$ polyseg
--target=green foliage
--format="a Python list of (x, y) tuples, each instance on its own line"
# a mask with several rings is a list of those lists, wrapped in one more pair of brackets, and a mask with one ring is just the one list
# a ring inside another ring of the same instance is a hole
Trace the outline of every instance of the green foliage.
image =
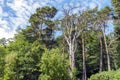
[(19, 50), (17, 58), (17, 62), (16, 66), (17, 64), (16, 68), (19, 70), (17, 70), (18, 74), (19, 75), (17, 75), (20, 80), (24, 80), (22, 79), (27, 80), (25, 79), (33, 80), (38, 79), (38, 75), (39, 76), (41, 72), (39, 71), (39, 67), (37, 66), (40, 61), (42, 54), (44, 51), (44, 46), (41, 46), (39, 42), (40, 41), (36, 41), (32, 44), (28, 43), (30, 44), (24, 46), (21, 50)]
[(6, 62), (4, 72), (4, 76), (3, 80), (16, 80), (16, 76), (14, 75), (16, 75), (15, 68), (16, 62), (16, 58), (17, 54), (16, 53), (12, 53), (8, 54), (5, 58), (5, 64)]
[[(38, 78), (41, 73), (39, 70), (40, 67), (36, 66), (40, 63), (41, 57), (44, 51), (45, 46), (48, 47), (52, 44), (54, 43), (49, 43), (53, 41), (51, 36), (53, 36), (53, 33), (51, 32), (54, 26), (54, 24), (52, 20), (51, 20), (55, 15), (57, 11), (54, 7), (50, 7), (46, 6), (47, 7), (39, 8), (37, 9), (35, 14), (33, 14), (30, 18), (30, 23), (32, 24), (25, 29), (21, 29), (17, 35), (15, 36), (14, 41), (8, 44), (6, 48), (9, 54), (6, 56), (5, 60), (5, 66), (2, 63), (4, 60), (3, 61), (1, 60), (2, 58), (0, 57), (0, 71), (1, 70), (0, 79), (2, 79), (3, 80), (1, 77), (4, 76), (4, 80), (30, 80), (38, 80)], [(0, 46), (0, 56), (4, 55), (4, 51)], [(41, 40), (45, 40), (45, 44), (43, 45), (44, 42)], [(41, 28), (37, 25), (42, 25)], [(12, 55), (12, 53), (14, 53), (17, 55)], [(6, 59), (10, 59), (10, 63), (9, 60)], [(5, 69), (2, 67), (4, 66), (5, 68)], [(43, 27), (46, 26), (47, 28)], [(4, 71), (4, 75), (3, 72), (3, 70)], [(48, 45), (47, 44), (48, 42)]]
[(6, 52), (5, 48), (0, 46), (0, 80), (3, 80), (4, 71), (4, 67), (5, 63), (4, 58), (7, 52)]
[(116, 14), (120, 16), (120, 1), (118, 0), (112, 0), (112, 5), (113, 5), (115, 9), (114, 10)]
[(61, 51), (57, 48), (58, 49), (54, 49), (50, 50), (50, 51), (46, 49), (44, 54), (42, 56), (41, 61), (39, 65), (40, 67), (40, 71), (43, 73), (39, 76), (39, 80), (70, 80), (68, 72), (68, 69), (69, 65), (67, 64), (69, 64), (67, 59), (65, 58), (67, 57), (65, 54), (63, 58), (63, 54), (62, 56)]
[(23, 34), (20, 33), (16, 35), (14, 41), (8, 44), (6, 48), (8, 52), (13, 52), (11, 51), (17, 52), (21, 50), (27, 45), (29, 44), (27, 40), (25, 38)]
[(5, 56), (7, 52), (6, 52), (5, 48), (0, 46), (0, 60)]
[(6, 47), (6, 42), (8, 41), (4, 38), (3, 38), (1, 39), (0, 40), (0, 46)]
[(116, 73), (115, 71), (114, 78), (113, 80), (120, 80), (120, 68), (119, 71), (118, 69)]
[(117, 39), (113, 41), (115, 42), (113, 44), (115, 45), (113, 46), (112, 47), (113, 50), (110, 51), (113, 51), (111, 52), (115, 54), (111, 54), (115, 57), (113, 57), (114, 65), (117, 67), (115, 68), (119, 68), (120, 66), (120, 57), (119, 59), (120, 55), (119, 52), (120, 54), (120, 23), (119, 25), (120, 21), (120, 0), (112, 0), (113, 10), (114, 10), (113, 15), (113, 20), (114, 18), (113, 22), (114, 20), (114, 27), (115, 25), (114, 29), (114, 33), (113, 31), (114, 35), (113, 39)]
[(119, 28), (120, 24), (119, 25), (120, 21), (120, 1), (118, 0), (112, 0), (112, 4), (114, 8), (113, 10), (114, 10), (113, 16), (114, 20), (114, 26), (115, 24), (114, 30), (115, 28), (114, 33), (115, 31), (115, 36), (119, 37), (120, 33), (120, 26)]
[(91, 76), (89, 80), (120, 80), (120, 69), (116, 71), (110, 71), (108, 72), (106, 71), (99, 73), (96, 74)]
[(51, 77), (49, 75), (45, 74), (42, 74), (40, 75), (38, 80), (51, 80)]
[[(7, 64), (5, 64), (4, 79), (7, 80), (28, 80), (26, 79), (30, 80), (34, 80), (39, 78), (38, 77), (40, 74), (39, 67), (37, 67), (37, 65), (40, 61), (42, 54), (44, 51), (44, 46), (40, 45), (40, 42), (37, 40), (32, 43), (30, 43), (26, 40), (23, 39), (23, 37), (20, 38), (16, 38), (16, 41), (9, 44), (6, 49), (9, 51), (7, 52), (15, 52), (17, 54), (15, 60), (13, 57), (14, 63), (12, 60), (10, 64), (5, 63)], [(6, 56), (11, 56), (6, 59), (11, 59), (11, 57), (12, 57), (12, 54), (9, 55), (9, 54)], [(23, 35), (18, 35), (21, 36)], [(22, 39), (24, 40), (21, 40)], [(14, 54), (13, 55), (14, 57)], [(14, 76), (14, 79), (13, 78)]]
[[(87, 50), (86, 51), (86, 63), (87, 73), (87, 77), (90, 77), (91, 75), (96, 73), (99, 72), (99, 45), (98, 38), (96, 32), (95, 32), (91, 30), (89, 31), (87, 31), (85, 35), (85, 46)], [(82, 53), (81, 42), (81, 38), (79, 38), (78, 47), (77, 51), (75, 55), (76, 66), (77, 70), (77, 75), (76, 73), (77, 78), (80, 78), (81, 80), (82, 76), (82, 66), (83, 68), (82, 63)]]
[(54, 32), (55, 28), (55, 24), (53, 20), (52, 20), (56, 14), (57, 12), (56, 8), (47, 6), (45, 6), (41, 8), (37, 8), (36, 13), (35, 13), (32, 15), (31, 16), (29, 22), (30, 22), (30, 26), (27, 26), (27, 28), (22, 30), (22, 34), (24, 34), (25, 38), (30, 42), (34, 42), (36, 40), (42, 41), (40, 42), (47, 45), (46, 46), (49, 48), (49, 44), (51, 44), (53, 40)]

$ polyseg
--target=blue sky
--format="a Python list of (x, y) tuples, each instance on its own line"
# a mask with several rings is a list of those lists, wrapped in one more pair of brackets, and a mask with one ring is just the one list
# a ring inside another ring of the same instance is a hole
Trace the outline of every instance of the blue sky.
[[(54, 6), (59, 10), (61, 10), (61, 9), (63, 6), (66, 7), (68, 3), (72, 5), (73, 6), (77, 6), (82, 5), (84, 9), (85, 8), (93, 8), (97, 6), (100, 8), (98, 9), (100, 9), (106, 6), (111, 6), (111, 0), (0, 0), (0, 38), (4, 38), (2, 37), (8, 38), (12, 38), (16, 32), (17, 27), (18, 28), (23, 28), (30, 23), (28, 21), (31, 14), (33, 14), (35, 12), (36, 8), (49, 5), (50, 6)], [(58, 14), (59, 15), (61, 15), (61, 12), (59, 11)]]

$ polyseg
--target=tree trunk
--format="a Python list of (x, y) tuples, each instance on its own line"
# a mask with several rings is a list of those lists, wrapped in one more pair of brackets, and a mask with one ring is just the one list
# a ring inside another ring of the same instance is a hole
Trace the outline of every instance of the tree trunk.
[(70, 77), (73, 78), (73, 72), (75, 65), (74, 53), (73, 49), (73, 45), (71, 45), (70, 47), (69, 45), (69, 49), (70, 53), (69, 51), (70, 54), (69, 55), (70, 67)]
[(108, 71), (112, 70), (111, 69), (110, 62), (110, 55), (108, 51), (108, 46), (107, 45), (106, 38), (105, 31), (103, 31), (104, 41), (106, 51), (107, 59), (107, 63)]
[(62, 50), (63, 62), (64, 64), (65, 52), (65, 41), (63, 36), (62, 43)]
[(84, 35), (83, 37), (84, 34), (82, 32), (82, 51), (83, 63), (83, 71), (82, 80), (86, 80), (87, 76), (86, 75), (86, 65), (85, 58), (85, 54), (84, 41)]
[(99, 72), (102, 72), (103, 66), (103, 58), (102, 45), (102, 38), (100, 36), (100, 61), (99, 68)]

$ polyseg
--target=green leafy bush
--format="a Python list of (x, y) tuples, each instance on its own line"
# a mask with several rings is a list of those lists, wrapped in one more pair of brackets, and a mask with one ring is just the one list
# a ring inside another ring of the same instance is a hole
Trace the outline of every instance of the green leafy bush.
[(9, 54), (5, 57), (5, 61), (6, 65), (5, 63), (4, 75), (4, 79), (2, 80), (16, 80), (15, 74), (16, 74), (15, 70), (13, 69), (15, 69), (16, 59), (17, 54), (15, 53), (11, 53)]
[(99, 73), (96, 74), (91, 76), (90, 79), (87, 80), (120, 80), (120, 69), (116, 71), (106, 71)]
[(39, 76), (39, 80), (70, 80), (69, 73), (68, 74), (68, 69), (69, 65), (67, 64), (69, 64), (67, 59), (65, 58), (68, 56), (64, 55), (64, 57), (61, 53), (60, 49), (51, 49), (53, 50), (48, 51), (50, 50), (45, 50), (45, 52), (42, 56), (40, 64), (37, 66), (40, 66), (40, 70), (42, 74)]

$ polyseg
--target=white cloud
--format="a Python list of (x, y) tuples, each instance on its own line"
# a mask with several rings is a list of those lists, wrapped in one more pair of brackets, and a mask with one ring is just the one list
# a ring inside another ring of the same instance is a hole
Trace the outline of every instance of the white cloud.
[(7, 17), (9, 14), (7, 12), (3, 12), (2, 16), (5, 17)]
[(96, 4), (99, 8), (100, 9), (104, 7), (105, 5), (106, 7), (106, 4), (110, 6), (111, 4), (111, 0), (91, 0), (91, 2)]
[[(64, 1), (65, 0), (55, 0), (56, 2), (60, 3)], [(54, 0), (53, 0), (53, 1), (54, 1)]]
[[(36, 8), (46, 5), (47, 2), (44, 1), (44, 2), (42, 2), (41, 3), (37, 1), (35, 2), (33, 0), (31, 0), (29, 2), (25, 0), (14, 0), (12, 3), (7, 3), (7, 5), (11, 8), (16, 12), (16, 16), (20, 18), (23, 18), (23, 20), (26, 19), (28, 20), (30, 15), (35, 12)], [(48, 0), (47, 1), (48, 1)]]
[(6, 39), (11, 38), (12, 38), (16, 32), (14, 29), (11, 31), (8, 30), (7, 32), (4, 28), (0, 28), (0, 39), (3, 38), (8, 38)]
[(89, 3), (90, 10), (91, 9), (92, 9), (96, 7), (97, 5), (94, 3)]
[(7, 25), (8, 24), (4, 19), (3, 21), (0, 17), (0, 28), (8, 29), (6, 28), (8, 28)]
[(0, 4), (3, 5), (4, 0), (0, 0)]
[(0, 6), (0, 18), (2, 14), (2, 8)]
[(15, 29), (11, 30), (10, 31), (10, 27), (6, 26), (8, 25), (7, 21), (3, 20), (0, 19), (0, 39), (4, 37), (6, 38), (10, 38), (14, 36), (15, 32)]
[[(33, 0), (29, 0), (29, 2), (26, 0), (14, 0), (11, 2), (6, 2), (7, 6), (12, 9), (15, 13), (14, 14), (18, 17), (11, 16), (7, 13), (9, 12), (3, 12), (2, 7), (4, 5), (0, 6), (0, 38), (4, 37), (7, 38), (13, 37), (16, 32), (17, 27), (22, 27), (22, 28), (26, 26), (28, 24), (28, 20), (31, 14), (35, 12), (36, 8), (41, 7), (47, 5), (47, 2), (50, 0), (45, 0), (40, 2), (40, 1)], [(7, 17), (7, 19), (2, 19), (2, 17)], [(0, 2), (4, 3), (3, 2), (3, 0), (0, 0)]]

